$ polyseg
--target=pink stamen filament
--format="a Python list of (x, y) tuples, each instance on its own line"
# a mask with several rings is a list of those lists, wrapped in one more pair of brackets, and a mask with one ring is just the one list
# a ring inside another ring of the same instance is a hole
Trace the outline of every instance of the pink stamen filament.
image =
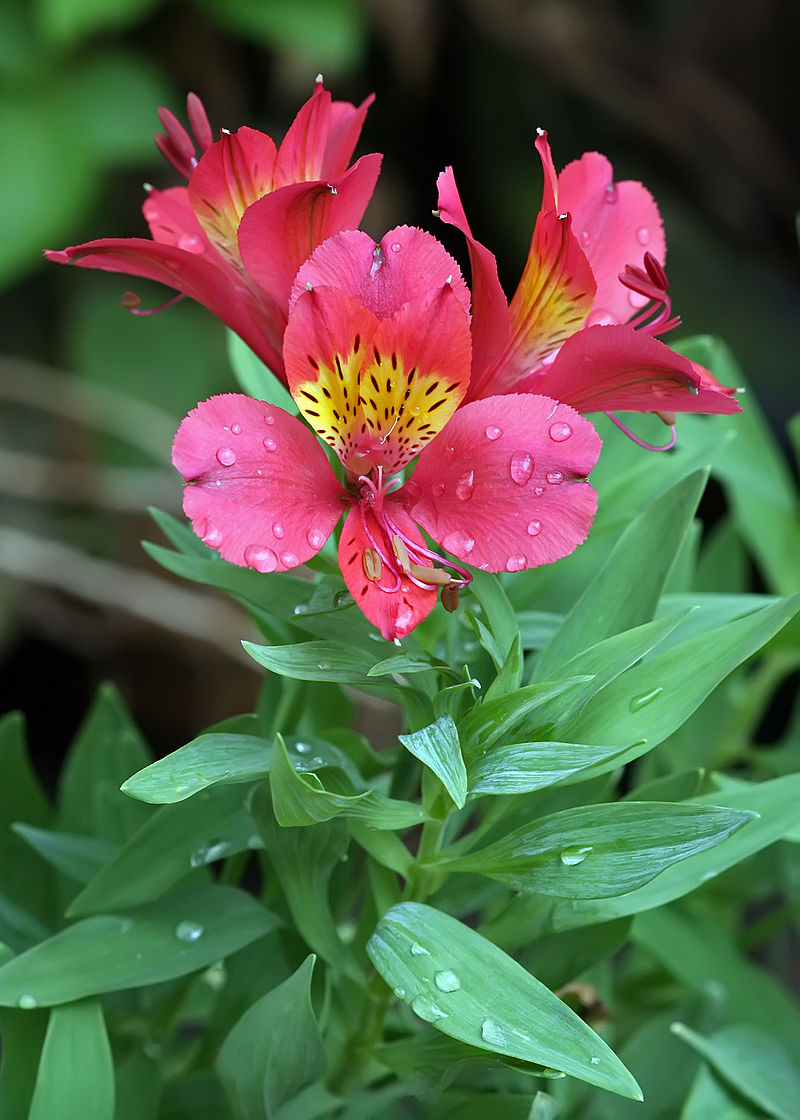
[(619, 280), (625, 287), (648, 300), (648, 304), (633, 319), (628, 321), (628, 325), (637, 328), (654, 337), (672, 330), (680, 324), (680, 317), (671, 315), (671, 300), (668, 294), (669, 283), (663, 268), (651, 253), (646, 253), (644, 258), (645, 270), (629, 264), (619, 276)]
[(124, 302), (123, 305), (131, 314), (141, 316), (147, 316), (157, 314), (165, 310), (186, 298), (185, 293), (178, 293), (159, 306), (152, 308), (141, 308), (137, 306), (131, 306)]
[(676, 440), (676, 428), (675, 424), (670, 424), (671, 436), (670, 440), (664, 445), (654, 445), (643, 440), (639, 437), (612, 413), (606, 411), (605, 415), (636, 444), (641, 447), (648, 450), (659, 452), (669, 451), (675, 446)]

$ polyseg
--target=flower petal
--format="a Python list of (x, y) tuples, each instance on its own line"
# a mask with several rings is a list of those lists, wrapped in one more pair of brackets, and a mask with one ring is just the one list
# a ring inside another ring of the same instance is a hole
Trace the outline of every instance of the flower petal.
[(357, 107), (347, 102), (332, 101), (331, 95), (318, 80), (311, 98), (302, 106), (289, 129), (280, 147), (275, 165), (275, 189), (297, 182), (336, 178), (344, 174), (360, 134), (367, 111), (374, 100), (373, 94)]
[(212, 244), (227, 259), (238, 262), (237, 230), (244, 212), (255, 202), (272, 191), (276, 148), (271, 138), (263, 133), (245, 126), (234, 133), (223, 132), (221, 139), (208, 148), (200, 160), (189, 182), (188, 197), (196, 215)]
[(508, 339), (508, 314), (507, 301), (498, 279), (496, 258), (490, 251), (473, 237), (456, 186), (452, 167), (448, 167), (438, 176), (438, 212), (443, 221), (458, 228), (467, 241), (470, 258), (472, 287), (473, 381), (479, 385), (483, 372), (492, 360), (505, 346)]
[(278, 377), (284, 372), (280, 349), (281, 336), (285, 325), (285, 314), (267, 294), (253, 291), (246, 275), (226, 265), (218, 255), (198, 254), (144, 238), (98, 239), (58, 251), (46, 250), (44, 256), (51, 261), (147, 278), (169, 286), (202, 304), (240, 336)]
[(700, 374), (690, 361), (651, 336), (626, 325), (589, 327), (566, 341), (551, 366), (531, 377), (523, 386), (530, 392), (544, 392), (566, 402), (583, 413), (614, 410), (644, 412), (649, 411), (729, 413), (741, 411), (727, 390), (704, 385)]
[(401, 226), (389, 231), (378, 245), (365, 233), (355, 230), (345, 230), (321, 244), (301, 267), (292, 286), (290, 305), (309, 285), (335, 287), (353, 297), (380, 318), (389, 318), (406, 302), (439, 291), (445, 283), (450, 283), (466, 313), (470, 312), (470, 294), (456, 261), (430, 233), (414, 227)]
[[(387, 640), (402, 639), (429, 614), (437, 600), (437, 590), (418, 587), (406, 577), (396, 577), (390, 572), (382, 573), (378, 580), (368, 579), (364, 565), (364, 550), (373, 548), (373, 540), (381, 541), (382, 534), (371, 512), (356, 507), (350, 510), (345, 521), (339, 543), (339, 563), (347, 586), (359, 608)], [(412, 540), (424, 545), (423, 539), (416, 526), (397, 502), (389, 500), (392, 518), (399, 529)]]
[(569, 407), (546, 397), (523, 394), (511, 394), (472, 402), (459, 408), (439, 438), (420, 455), (417, 469), (401, 493), (412, 518), (444, 548), (465, 562), (488, 571), (516, 571), (552, 562), (567, 555), (586, 539), (596, 510), (597, 495), (585, 479), (599, 456), (601, 441), (592, 425)]
[(179, 186), (163, 190), (151, 189), (142, 208), (154, 241), (175, 247), (197, 255), (205, 256), (216, 263), (217, 259), (214, 251), (194, 213), (189, 200), (187, 188)]
[(310, 431), (299, 421), (278, 408), (239, 394), (224, 394), (200, 403), (182, 422), (173, 443), (173, 463), (189, 483), (184, 492), (184, 509), (199, 537), (231, 562), (266, 572), (293, 568), (318, 553), (343, 513), (347, 497), (330, 468), (325, 453)]
[(666, 245), (659, 210), (650, 192), (640, 183), (633, 181), (614, 182), (611, 164), (606, 157), (596, 152), (590, 152), (565, 167), (558, 177), (558, 207), (572, 215), (572, 227), (591, 266), (597, 285), (594, 309), (590, 323), (624, 323), (639, 309), (636, 296), (620, 284), (618, 277), (628, 264), (641, 266), (645, 251), (650, 251), (662, 266), (666, 257)]
[(310, 182), (285, 186), (264, 197), (248, 209), (241, 222), (238, 235), (239, 248), (245, 266), (261, 287), (288, 309), (289, 294), (298, 269), (320, 243), (342, 229), (353, 228), (359, 224), (374, 189), (380, 168), (381, 157), (377, 154), (361, 157), (345, 175), (331, 182)]

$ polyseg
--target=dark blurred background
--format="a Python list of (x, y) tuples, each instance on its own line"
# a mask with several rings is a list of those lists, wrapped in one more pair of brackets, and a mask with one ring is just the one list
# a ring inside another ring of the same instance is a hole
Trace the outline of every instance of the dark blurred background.
[(656, 195), (666, 224), (673, 297), (687, 333), (718, 333), (728, 340), (782, 439), (786, 420), (797, 407), (800, 287), (795, 219), (800, 193), (796, 44), (800, 39), (800, 6), (793, 0), (738, 4), (714, 0), (118, 0), (1, 0), (0, 5), (0, 81), (2, 342), (0, 346), (0, 710), (18, 706), (27, 712), (35, 755), (51, 773), (99, 681), (116, 681), (157, 751), (173, 750), (214, 720), (252, 707), (259, 678), (238, 645), (248, 625), (233, 605), (202, 588), (173, 583), (140, 551), (140, 538), (160, 539), (144, 510), (149, 504), (179, 512), (181, 487), (168, 462), (176, 422), (203, 396), (234, 388), (221, 325), (188, 301), (152, 318), (134, 318), (120, 308), (120, 295), (132, 285), (153, 305), (165, 294), (119, 276), (69, 270), (42, 262), (41, 251), (98, 237), (142, 234), (142, 182), (164, 187), (178, 181), (151, 144), (159, 104), (182, 113), (187, 89), (203, 97), (214, 127), (256, 126), (279, 140), (321, 70), (335, 98), (357, 101), (376, 91), (358, 152), (385, 151), (383, 174), (365, 224), (374, 236), (403, 221), (433, 229), (463, 261), (462, 246), (432, 216), (437, 172), (452, 162), (474, 232), (497, 253), (508, 294), (519, 278), (540, 196), (541, 175), (533, 144), (536, 125), (548, 127), (557, 168), (593, 147), (610, 156), (618, 178), (641, 178)]

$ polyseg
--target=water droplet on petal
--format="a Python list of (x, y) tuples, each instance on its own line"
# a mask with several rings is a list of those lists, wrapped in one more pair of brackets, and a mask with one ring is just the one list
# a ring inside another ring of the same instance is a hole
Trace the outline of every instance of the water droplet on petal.
[(629, 289), (628, 294), (628, 302), (633, 309), (637, 310), (645, 306), (649, 302), (648, 297)]
[(581, 244), (585, 247), (590, 244), (592, 239), (590, 233), (585, 230), (580, 232), (580, 240)]
[(659, 686), (645, 692), (637, 695), (632, 698), (629, 703), (629, 708), (631, 712), (636, 712), (653, 701), (664, 691), (663, 687)]
[(467, 501), (473, 496), (474, 490), (474, 471), (471, 470), (463, 475), (457, 482), (455, 490), (456, 498), (462, 501)]
[(569, 439), (573, 433), (572, 427), (567, 423), (563, 421), (556, 421), (549, 427), (549, 436), (555, 442), (563, 442)]
[(444, 492), (446, 487), (445, 482), (441, 480), (437, 480), (437, 481), (433, 483), (431, 487), (431, 491), (432, 495), (436, 497), (441, 496)]
[(618, 202), (618, 191), (616, 183), (611, 182), (606, 186), (605, 197), (606, 203), (612, 204)]
[(421, 1018), (429, 1022), (433, 1022), (447, 1018), (448, 1014), (438, 1005), (432, 997), (425, 995), (419, 995), (411, 1003), (412, 1010)]
[(202, 542), (212, 548), (219, 548), (223, 540), (222, 532), (217, 527), (209, 527), (202, 537)]
[(269, 437), (265, 437), (262, 442), (265, 449), (269, 452), (274, 452), (277, 448), (277, 442), (273, 438)]
[(275, 417), (272, 413), (268, 413), (264, 415), (264, 420), (267, 425), (274, 425), (275, 421)]
[(482, 1022), (480, 1030), (481, 1037), (484, 1041), (493, 1045), (498, 1045), (502, 1046), (507, 1045), (508, 1041), (505, 1033), (502, 1028), (491, 1020), (487, 1019)]
[(178, 923), (175, 929), (175, 936), (180, 940), (184, 942), (191, 943), (200, 939), (204, 933), (204, 929), (202, 925), (193, 921), (185, 920)]
[(564, 474), (560, 471), (552, 471), (547, 473), (546, 477), (549, 484), (554, 485), (560, 485), (564, 480)]
[(253, 544), (246, 547), (244, 553), (244, 559), (246, 564), (250, 567), (262, 573), (266, 573), (275, 571), (278, 565), (278, 559), (276, 553), (269, 547)]
[(583, 862), (589, 853), (593, 850), (591, 846), (583, 847), (568, 847), (561, 851), (560, 856), (561, 863), (567, 866), (574, 866)]
[(540, 520), (534, 519), (528, 522), (527, 531), (530, 536), (538, 536), (541, 532), (542, 526)]
[(20, 1009), (29, 1010), (36, 1008), (38, 1004), (36, 997), (30, 994), (23, 994), (18, 997), (17, 1005)]
[(517, 485), (524, 486), (529, 481), (534, 469), (534, 460), (531, 454), (525, 450), (518, 450), (513, 453), (510, 461), (509, 468), (511, 478)]
[(216, 453), (216, 457), (219, 463), (224, 466), (231, 466), (235, 464), (236, 460), (236, 453), (232, 448), (226, 447), (220, 447)]
[(392, 252), (396, 253), (402, 250), (402, 246), (400, 242), (395, 241), (390, 245)]
[(501, 437), (503, 433), (502, 428), (495, 426), (488, 426), (485, 430), (486, 437), (491, 441), (494, 441)]
[(413, 942), (410, 947), (411, 956), (424, 956), (429, 955), (428, 950), (418, 942)]
[(202, 253), (204, 246), (201, 238), (195, 235), (183, 235), (178, 239), (177, 248), (186, 252), (195, 253)]
[(641, 246), (647, 246), (650, 240), (650, 235), (649, 230), (645, 227), (640, 227), (636, 232), (636, 239)]
[(272, 529), (273, 535), (278, 539), (282, 539), (285, 534), (285, 530), (281, 523), (277, 522), (273, 524)]
[(242, 429), (240, 424), (237, 421), (230, 426), (230, 430), (232, 434), (237, 435), (241, 434)]
[(522, 555), (513, 555), (515, 556), (510, 556), (506, 562), (506, 571), (511, 572), (517, 572), (523, 570), (526, 566), (526, 558)]
[(614, 325), (617, 319), (609, 312), (599, 308), (593, 310), (586, 319), (586, 327), (601, 325)]
[(297, 566), (299, 562), (298, 556), (290, 551), (285, 551), (280, 554), (281, 563), (287, 568), (291, 568)]
[(307, 542), (311, 548), (318, 549), (322, 547), (326, 540), (326, 535), (322, 530), (316, 529), (309, 529), (306, 535)]
[(441, 543), (445, 550), (459, 556), (470, 553), (474, 549), (475, 543), (474, 539), (462, 530), (456, 529), (447, 534), (443, 539)]
[(544, 488), (540, 486), (536, 486), (534, 489), (534, 494), (539, 497), (544, 494)]
[(453, 992), (461, 989), (461, 981), (457, 974), (451, 970), (442, 970), (435, 973), (434, 980), (436, 986), (440, 991), (447, 992)]

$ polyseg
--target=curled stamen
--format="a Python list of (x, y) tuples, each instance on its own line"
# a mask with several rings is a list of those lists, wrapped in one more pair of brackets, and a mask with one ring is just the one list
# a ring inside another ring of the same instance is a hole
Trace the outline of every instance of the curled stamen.
[(674, 423), (669, 425), (671, 430), (671, 438), (665, 445), (654, 445), (643, 440), (639, 437), (612, 413), (606, 411), (605, 415), (625, 434), (636, 444), (641, 447), (648, 450), (659, 452), (669, 451), (675, 446), (676, 440), (676, 427)]
[(129, 290), (123, 293), (120, 302), (121, 306), (127, 310), (132, 314), (140, 316), (147, 316), (157, 314), (167, 309), (177, 303), (186, 298), (184, 293), (178, 293), (157, 307), (151, 308), (140, 308), (141, 298), (138, 293)]
[(672, 330), (680, 324), (680, 317), (671, 315), (671, 301), (668, 294), (669, 282), (662, 266), (649, 251), (644, 258), (645, 269), (632, 265), (627, 265), (624, 271), (619, 274), (619, 280), (626, 288), (642, 297), (648, 302), (640, 313), (628, 322), (629, 326), (640, 329), (654, 337)]

